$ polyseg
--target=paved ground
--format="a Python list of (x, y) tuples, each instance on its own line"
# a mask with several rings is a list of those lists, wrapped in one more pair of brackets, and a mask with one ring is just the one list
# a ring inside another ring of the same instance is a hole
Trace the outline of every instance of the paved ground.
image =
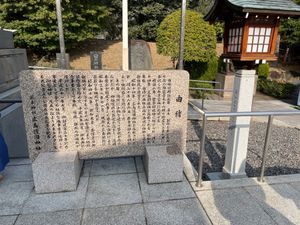
[(141, 159), (139, 158), (124, 158), (120, 159), (114, 159), (85, 161), (84, 167), (77, 191), (51, 194), (36, 194), (33, 187), (31, 165), (28, 159), (18, 160), (13, 160), (4, 173), (6, 179), (0, 183), (0, 225), (103, 225), (139, 225), (147, 224), (151, 225), (162, 224), (175, 224), (182, 225), (211, 224), (205, 213), (188, 181), (186, 179), (182, 182), (152, 185), (147, 184)]
[[(253, 107), (252, 111), (300, 111), (296, 109), (295, 110), (294, 105), (278, 100), (260, 100), (253, 102)], [(215, 100), (205, 100), (204, 106), (204, 110), (208, 112), (230, 112), (231, 108), (231, 101)], [(274, 118), (274, 124), (282, 126), (294, 127), (300, 129), (300, 114), (295, 116), (282, 116)], [(189, 110), (189, 118), (194, 119), (199, 117), (199, 113), (198, 113), (190, 107)], [(267, 117), (253, 117), (254, 120), (260, 122), (267, 122)], [(202, 107), (201, 100), (192, 100), (190, 101), (200, 108)], [(216, 118), (216, 120), (228, 120), (228, 118)]]
[(300, 224), (300, 175), (292, 175), (273, 177), (268, 177), (265, 184), (258, 184), (255, 178), (249, 179), (214, 181), (203, 182), (204, 186), (200, 189), (195, 186), (195, 178), (196, 174), (188, 160), (185, 159), (185, 173), (188, 178), (184, 182), (153, 185), (147, 185), (141, 158), (128, 158), (86, 161), (77, 191), (52, 194), (35, 194), (32, 179), (31, 165), (28, 159), (13, 160), (5, 171), (6, 180), (0, 183), (0, 225), (97, 225), (101, 224), (110, 225), (114, 224), (123, 225), (149, 224), (162, 225), (227, 224), (248, 225), (259, 224)]

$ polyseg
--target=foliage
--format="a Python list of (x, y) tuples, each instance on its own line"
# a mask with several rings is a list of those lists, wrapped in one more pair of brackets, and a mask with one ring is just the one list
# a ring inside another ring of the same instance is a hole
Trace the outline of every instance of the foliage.
[(260, 64), (257, 69), (257, 73), (259, 78), (263, 79), (267, 79), (269, 76), (270, 72), (270, 68), (269, 64)]
[(224, 30), (224, 23), (222, 22), (216, 22), (215, 24), (214, 22), (214, 26), (213, 24), (216, 34), (216, 35), (218, 42), (222, 42)]
[(293, 84), (289, 83), (279, 83), (279, 82), (266, 79), (259, 79), (258, 82), (257, 89), (261, 92), (270, 96), (272, 96), (276, 98), (284, 99), (288, 98), (292, 95), (296, 88), (297, 87)]
[[(293, 47), (300, 46), (300, 19), (285, 19), (281, 24), (280, 31), (282, 40), (284, 44), (288, 47)], [(295, 3), (300, 4), (300, 0), (294, 0)]]
[[(205, 22), (200, 14), (194, 11), (187, 10), (186, 15), (186, 21), (184, 55), (184, 60), (187, 62), (209, 62), (216, 54), (215, 50), (216, 46), (216, 36), (214, 28), (206, 22)], [(160, 25), (157, 32), (157, 49), (159, 54), (170, 56), (174, 59), (177, 59), (179, 54), (180, 27), (180, 18), (181, 14), (180, 10), (179, 10), (172, 13), (165, 18)]]
[[(17, 46), (22, 47), (30, 48), (41, 53), (47, 53), (57, 51), (59, 44), (55, 1), (39, 0), (2, 0), (0, 4), (0, 27), (19, 30), (18, 31), (15, 36), (15, 42)], [(109, 8), (103, 5), (96, 0), (62, 0), (64, 30), (65, 40), (67, 48), (73, 47), (77, 44), (87, 39), (92, 38), (97, 34), (103, 30), (106, 20), (110, 14)]]

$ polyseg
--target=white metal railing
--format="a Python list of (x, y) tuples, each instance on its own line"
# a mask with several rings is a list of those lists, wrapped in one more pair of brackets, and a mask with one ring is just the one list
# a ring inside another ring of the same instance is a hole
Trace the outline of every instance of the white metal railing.
[(189, 103), (193, 108), (193, 109), (200, 113), (202, 117), (202, 132), (200, 150), (199, 154), (199, 158), (198, 177), (196, 187), (202, 187), (203, 164), (205, 145), (206, 131), (207, 119), (211, 117), (243, 117), (264, 116), (268, 116), (268, 121), (266, 134), (265, 139), (262, 159), (260, 176), (257, 181), (264, 182), (265, 165), (266, 165), (267, 152), (271, 137), (272, 127), (273, 118), (276, 116), (281, 116), (288, 115), (292, 116), (296, 115), (300, 115), (300, 111), (271, 111), (249, 112), (206, 112), (202, 110), (192, 103), (190, 101)]

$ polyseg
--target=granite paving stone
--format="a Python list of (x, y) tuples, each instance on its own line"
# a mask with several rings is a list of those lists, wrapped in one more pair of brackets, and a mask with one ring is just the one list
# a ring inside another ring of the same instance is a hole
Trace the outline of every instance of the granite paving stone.
[(84, 162), (82, 170), (81, 176), (85, 177), (89, 177), (90, 175), (90, 173), (92, 165), (92, 160), (84, 160)]
[(299, 192), (300, 192), (300, 182), (294, 182), (296, 183), (291, 183), (290, 185)]
[(9, 160), (11, 161), (6, 165), (9, 166), (24, 165), (26, 165), (31, 164), (31, 160), (28, 158), (14, 158)]
[(3, 174), (8, 181), (13, 182), (19, 181), (17, 182), (24, 181), (33, 181), (32, 168), (31, 164), (27, 164), (25, 165), (7, 166), (3, 172)]
[(20, 215), (17, 220), (15, 224), (16, 225), (80, 225), (82, 213), (82, 210), (72, 210), (68, 211), (62, 211), (54, 212), (42, 213), (34, 214)]
[(300, 196), (299, 192), (287, 184), (280, 184), (276, 185), (269, 185), (271, 186), (266, 185), (262, 186), (250, 187), (245, 188), (256, 200), (267, 213), (279, 224), (286, 225), (291, 224), (300, 224)]
[(93, 209), (86, 209), (84, 212), (82, 225), (138, 225), (146, 225), (146, 222), (144, 213), (143, 206), (139, 204), (136, 204), (132, 205), (112, 206)]
[(123, 173), (135, 173), (136, 171), (134, 160), (134, 158), (130, 157), (132, 158), (123, 158), (105, 159), (93, 160), (93, 162), (91, 172), (91, 176), (102, 175), (122, 174)]
[(63, 210), (79, 209), (84, 208), (85, 197), (86, 195), (88, 183), (88, 177), (81, 177), (79, 184), (76, 191), (68, 192), (55, 193), (43, 194), (38, 194), (34, 192), (31, 195), (28, 200), (25, 204), (23, 210), (23, 214), (35, 213), (40, 212), (47, 212)]
[(16, 215), (12, 216), (0, 216), (0, 225), (14, 225), (14, 223), (17, 217)]
[(126, 204), (141, 203), (142, 201), (141, 195), (138, 182), (137, 174), (123, 174), (119, 175), (115, 175), (101, 176), (90, 177), (85, 208), (95, 208), (103, 206), (107, 206), (116, 205)]
[(147, 225), (164, 225), (168, 224), (173, 225), (206, 225), (211, 224), (197, 198), (193, 198), (191, 199), (187, 199), (167, 201), (162, 202), (146, 203), (145, 206), (145, 211), (147, 219)]
[(139, 173), (139, 177), (141, 188), (143, 198), (144, 202), (161, 201), (166, 200), (177, 199), (181, 199), (195, 197), (195, 195), (190, 185), (184, 176), (184, 181), (180, 182), (167, 183), (159, 184), (153, 184), (149, 185), (147, 182), (146, 178), (145, 173)]
[(16, 182), (12, 183), (6, 182), (2, 182), (4, 183), (0, 183), (0, 216), (3, 215), (12, 215), (19, 214), (26, 199), (28, 199), (33, 189), (33, 183), (31, 182)]
[(206, 211), (210, 219), (214, 225), (225, 225), (229, 224), (240, 225), (254, 225), (252, 224), (276, 225), (277, 224), (260, 206), (251, 195), (241, 188), (234, 189), (214, 190), (200, 191), (196, 193)]
[(136, 167), (138, 168), (136, 168), (138, 173), (146, 171), (144, 169), (144, 163), (142, 157), (135, 157)]

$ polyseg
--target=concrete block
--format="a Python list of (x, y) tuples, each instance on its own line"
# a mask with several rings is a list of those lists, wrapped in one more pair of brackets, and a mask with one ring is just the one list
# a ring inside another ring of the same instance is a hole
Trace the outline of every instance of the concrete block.
[(82, 161), (79, 160), (77, 151), (73, 151), (71, 152), (54, 152), (40, 153), (36, 160), (32, 164), (34, 183), (35, 183), (35, 191), (38, 193), (60, 192), (65, 191), (74, 191), (76, 190), (79, 179), (82, 166)]
[(150, 184), (172, 182), (183, 181), (183, 157), (182, 153), (179, 148), (175, 145), (170, 146), (164, 145), (162, 146), (147, 146), (146, 149), (145, 160), (146, 166), (145, 166), (149, 185)]

